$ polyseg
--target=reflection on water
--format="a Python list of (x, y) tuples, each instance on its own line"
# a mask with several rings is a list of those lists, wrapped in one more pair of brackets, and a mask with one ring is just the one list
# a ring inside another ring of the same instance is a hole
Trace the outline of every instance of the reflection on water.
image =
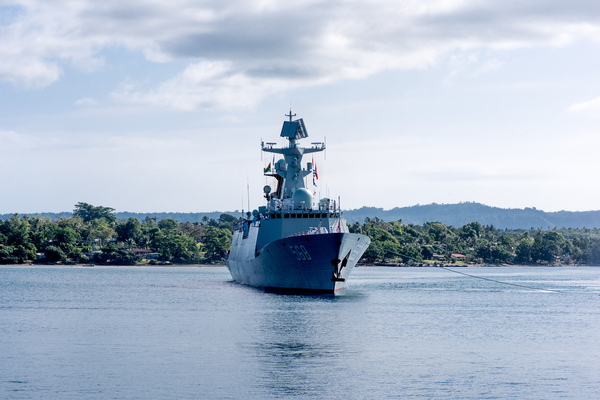
[[(345, 308), (340, 306), (345, 300), (338, 296), (297, 296), (268, 294), (272, 308), (262, 313), (257, 321), (257, 328), (261, 335), (250, 345), (259, 364), (257, 387), (267, 388), (273, 397), (308, 397), (319, 396), (329, 392), (336, 385), (331, 380), (333, 371), (344, 367), (339, 363), (343, 357), (351, 351), (347, 345), (347, 329), (344, 319)], [(339, 312), (328, 313), (325, 319), (321, 308), (340, 308)]]

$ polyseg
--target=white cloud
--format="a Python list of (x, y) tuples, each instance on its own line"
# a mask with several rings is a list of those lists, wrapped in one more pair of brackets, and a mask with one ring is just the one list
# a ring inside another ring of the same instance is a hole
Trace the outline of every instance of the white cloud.
[(7, 151), (7, 153), (14, 153), (14, 151), (23, 149), (27, 150), (35, 146), (35, 141), (33, 137), (29, 135), (23, 134), (18, 133), (13, 131), (0, 130), (0, 142), (3, 145), (0, 147), (0, 151)]
[(491, 59), (487, 60), (476, 70), (474, 75), (477, 76), (483, 75), (495, 70), (499, 69), (502, 65), (503, 63), (500, 61), (496, 59)]
[(91, 106), (95, 106), (99, 104), (97, 101), (90, 97), (84, 97), (86, 98), (82, 98), (75, 101), (75, 105), (80, 106), (87, 106), (87, 107)]
[[(197, 64), (191, 64), (181, 73), (175, 77), (162, 83), (156, 88), (149, 91), (142, 91), (135, 88), (134, 84), (128, 82), (121, 85), (117, 90), (112, 93), (113, 98), (124, 102), (162, 106), (167, 104), (178, 110), (192, 110), (196, 108), (218, 108), (221, 102), (215, 95), (222, 95), (232, 89), (235, 85), (236, 77), (229, 75), (230, 67), (225, 63), (202, 62)], [(215, 86), (219, 88), (219, 93), (215, 93)], [(228, 91), (224, 86), (229, 83)], [(242, 77), (238, 77), (238, 82)]]
[(587, 101), (573, 104), (567, 108), (568, 112), (575, 114), (579, 114), (600, 116), (600, 97)]
[(3, 61), (0, 64), (0, 79), (13, 83), (21, 85), (27, 88), (43, 88), (58, 80), (61, 75), (61, 69), (56, 63), (46, 62), (40, 60), (28, 58), (24, 56), (16, 57), (5, 56), (6, 54), (0, 50), (0, 57)]
[[(44, 87), (59, 79), (66, 63), (89, 72), (104, 66), (101, 50), (120, 47), (142, 54), (150, 61), (164, 63), (174, 60), (191, 60), (191, 64), (177, 76), (150, 89), (119, 89), (114, 96), (122, 101), (166, 105), (179, 109), (238, 107), (244, 100), (253, 105), (266, 95), (290, 88), (320, 85), (346, 79), (360, 79), (385, 70), (427, 68), (451, 52), (475, 52), (488, 49), (510, 49), (535, 46), (562, 46), (583, 38), (600, 39), (599, 10), (592, 2), (509, 1), (493, 3), (469, 0), (423, 2), (387, 0), (371, 1), (363, 0), (335, 3), (317, 0), (287, 3), (267, 1), (207, 1), (200, 4), (187, 0), (169, 2), (133, 0), (127, 2), (108, 0), (100, 2), (67, 0), (55, 2), (39, 0), (16, 0), (20, 12), (11, 14), (10, 22), (0, 27), (0, 79), (32, 87)], [(482, 60), (481, 73), (497, 67), (497, 62)]]
[(112, 93), (113, 98), (119, 101), (137, 104), (146, 104), (156, 106), (167, 106), (179, 110), (188, 111), (200, 108), (205, 109), (227, 109), (233, 107), (237, 109), (247, 109), (252, 108), (267, 95), (283, 89), (296, 86), (300, 84), (280, 79), (265, 77), (252, 78), (246, 73), (236, 70), (231, 62), (210, 62), (206, 61), (190, 65), (182, 72), (175, 77), (162, 83), (155, 88), (147, 91), (137, 90), (133, 84), (125, 83)]

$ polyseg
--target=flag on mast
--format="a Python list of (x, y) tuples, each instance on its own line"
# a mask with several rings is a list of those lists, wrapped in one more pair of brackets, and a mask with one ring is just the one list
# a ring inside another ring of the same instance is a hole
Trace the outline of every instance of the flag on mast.
[(271, 172), (271, 163), (269, 163), (267, 167), (264, 169), (264, 173), (268, 173)]
[[(318, 178), (317, 170), (316, 169), (316, 165), (314, 162), (314, 158), (312, 158), (313, 170), (313, 184), (314, 188), (318, 187), (317, 186), (317, 182), (316, 181)], [(314, 190), (313, 196), (314, 195), (316, 195), (316, 190)]]
[(341, 216), (341, 200), (339, 195), (338, 198), (338, 228), (337, 232), (341, 232), (341, 226), (340, 222)]

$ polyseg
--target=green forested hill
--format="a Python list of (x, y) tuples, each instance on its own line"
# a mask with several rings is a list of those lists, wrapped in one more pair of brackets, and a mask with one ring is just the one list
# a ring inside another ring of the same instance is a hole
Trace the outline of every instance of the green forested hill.
[(571, 212), (569, 211), (547, 212), (533, 208), (517, 209), (506, 209), (484, 205), (479, 203), (437, 204), (433, 203), (428, 205), (419, 205), (385, 210), (381, 208), (365, 207), (359, 209), (343, 211), (345, 217), (350, 223), (357, 222), (363, 222), (365, 218), (372, 218), (376, 217), (384, 221), (396, 221), (401, 219), (403, 223), (421, 224), (436, 221), (448, 225), (459, 227), (475, 221), (483, 225), (492, 225), (497, 228), (521, 229), (538, 228), (546, 229), (555, 227), (576, 228), (600, 228), (600, 211)]
[[(506, 209), (488, 206), (480, 203), (467, 202), (456, 204), (438, 204), (418, 205), (387, 210), (373, 207), (364, 207), (357, 209), (344, 211), (344, 215), (349, 223), (362, 222), (367, 218), (378, 218), (384, 221), (396, 221), (401, 219), (403, 223), (420, 225), (426, 222), (440, 222), (446, 225), (460, 227), (474, 221), (484, 225), (492, 225), (496, 228), (523, 229), (537, 228), (546, 229), (555, 227), (576, 228), (600, 228), (600, 211), (593, 211), (573, 212), (569, 211), (547, 212), (535, 208), (515, 209)], [(201, 222), (207, 219), (218, 219), (222, 213), (240, 216), (240, 211), (217, 211), (213, 212), (185, 213), (161, 212), (150, 213), (116, 212), (117, 219), (125, 220), (131, 217), (137, 218), (142, 222), (146, 217), (159, 219), (173, 219), (179, 222)], [(62, 213), (36, 213), (28, 215), (46, 216), (55, 219), (59, 217), (72, 217), (72, 212)], [(3, 214), (0, 219), (10, 218), (13, 214)]]

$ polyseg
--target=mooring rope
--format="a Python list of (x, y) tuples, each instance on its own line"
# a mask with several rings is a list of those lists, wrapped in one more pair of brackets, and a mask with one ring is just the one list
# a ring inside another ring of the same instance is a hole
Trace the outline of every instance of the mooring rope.
[[(489, 281), (501, 284), (541, 291), (547, 291), (559, 293), (562, 293), (562, 291), (554, 289), (547, 289), (507, 282), (466, 273), (454, 270), (450, 268), (442, 266), (437, 265), (433, 265), (433, 267), (439, 268), (447, 271), (478, 279)], [(419, 262), (420, 261), (410, 256), (382, 248), (371, 243), (371, 246), (392, 254)]]

